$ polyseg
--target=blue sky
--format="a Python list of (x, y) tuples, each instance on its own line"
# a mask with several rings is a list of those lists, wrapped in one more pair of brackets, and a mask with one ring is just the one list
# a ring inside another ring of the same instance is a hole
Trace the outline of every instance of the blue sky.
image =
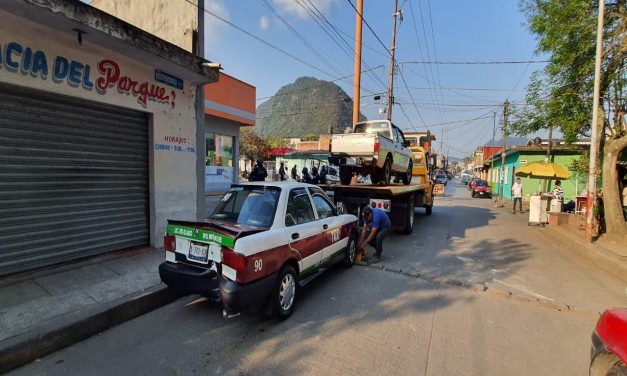
[[(542, 68), (544, 64), (454, 65), (432, 65), (409, 63), (420, 61), (436, 61), (449, 62), (511, 61), (544, 60), (534, 55), (536, 40), (528, 31), (517, 0), (446, 1), (426, 0), (398, 0), (405, 17), (398, 28), (396, 57), (403, 73), (395, 77), (395, 96), (400, 105), (395, 105), (392, 120), (403, 129), (430, 129), (439, 138), (435, 146), (439, 148), (443, 130), (444, 152), (456, 157), (463, 157), (492, 138), (494, 110), (498, 120), (502, 115), (502, 104), (506, 98), (515, 105), (524, 101), (524, 90), (533, 71)], [(343, 51), (306, 11), (302, 4), (316, 7), (345, 39), (352, 49), (354, 45), (355, 12), (348, 0), (205, 0), (207, 9), (261, 39), (309, 64), (302, 63), (207, 14), (206, 58), (221, 63), (227, 73), (257, 87), (258, 105), (284, 85), (304, 75), (326, 80), (353, 75), (352, 51)], [(363, 62), (373, 70), (362, 76), (362, 112), (370, 119), (380, 118), (379, 109), (385, 107), (389, 59), (388, 53), (365, 24), (363, 38)], [(393, 0), (364, 0), (364, 18), (387, 48), (391, 44)], [(351, 78), (336, 81), (351, 97), (353, 92)], [(315, 52), (311, 51), (292, 29), (296, 30)], [(383, 93), (381, 101), (374, 101), (373, 93)], [(289, 28), (276, 14), (289, 23)]]

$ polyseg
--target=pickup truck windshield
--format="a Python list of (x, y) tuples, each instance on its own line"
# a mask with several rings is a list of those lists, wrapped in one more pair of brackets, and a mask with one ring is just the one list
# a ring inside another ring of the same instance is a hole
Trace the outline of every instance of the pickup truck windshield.
[(264, 227), (271, 227), (280, 193), (279, 189), (275, 188), (241, 187), (233, 187), (222, 197), (217, 206), (209, 217), (211, 219), (221, 220), (238, 224), (252, 225)]
[(355, 125), (354, 132), (355, 133), (379, 134), (391, 140), (392, 138), (390, 131), (390, 125), (386, 122), (370, 122), (368, 123), (360, 123)]

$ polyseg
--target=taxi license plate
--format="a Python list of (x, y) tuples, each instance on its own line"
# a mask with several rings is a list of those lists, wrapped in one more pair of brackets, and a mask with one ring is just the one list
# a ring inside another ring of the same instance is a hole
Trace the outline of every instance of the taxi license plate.
[(480, 192), (479, 191), (480, 195), (484, 195), (485, 192)]
[(198, 244), (192, 242), (189, 249), (188, 256), (190, 260), (196, 261), (204, 263), (207, 263), (208, 259), (208, 255), (209, 245), (205, 244)]
[(357, 165), (357, 159), (353, 157), (347, 157), (345, 163), (348, 165)]

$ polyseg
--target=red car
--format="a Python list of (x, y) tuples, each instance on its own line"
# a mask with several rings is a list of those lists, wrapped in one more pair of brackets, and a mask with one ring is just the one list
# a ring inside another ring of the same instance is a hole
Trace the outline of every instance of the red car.
[(472, 186), (471, 187), (472, 193), (472, 197), (486, 197), (490, 198), (492, 193), (491, 189), (489, 186), (488, 182), (485, 180), (475, 180)]
[(615, 308), (606, 311), (600, 316), (595, 329), (592, 335), (592, 342), (590, 372), (590, 376), (627, 376), (627, 308)]

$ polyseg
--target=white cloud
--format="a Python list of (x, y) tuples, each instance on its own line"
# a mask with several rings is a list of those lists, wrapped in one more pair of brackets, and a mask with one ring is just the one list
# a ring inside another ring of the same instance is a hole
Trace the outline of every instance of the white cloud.
[(307, 11), (299, 3), (310, 7), (309, 2), (313, 3), (318, 10), (324, 14), (327, 14), (332, 4), (338, 0), (310, 0), (306, 1), (298, 0), (300, 1), (292, 0), (273, 0), (273, 3), (279, 7), (283, 12), (295, 14), (298, 17), (303, 19), (309, 17)]
[[(216, 18), (212, 14), (205, 13), (204, 22), (205, 20), (205, 45), (210, 45), (215, 43), (219, 38), (220, 30), (227, 26), (224, 22)], [(229, 15), (223, 0), (205, 0), (205, 9), (228, 21), (229, 19)]]
[(264, 30), (268, 29), (269, 25), (269, 19), (264, 14), (260, 19), (259, 24), (260, 28)]

